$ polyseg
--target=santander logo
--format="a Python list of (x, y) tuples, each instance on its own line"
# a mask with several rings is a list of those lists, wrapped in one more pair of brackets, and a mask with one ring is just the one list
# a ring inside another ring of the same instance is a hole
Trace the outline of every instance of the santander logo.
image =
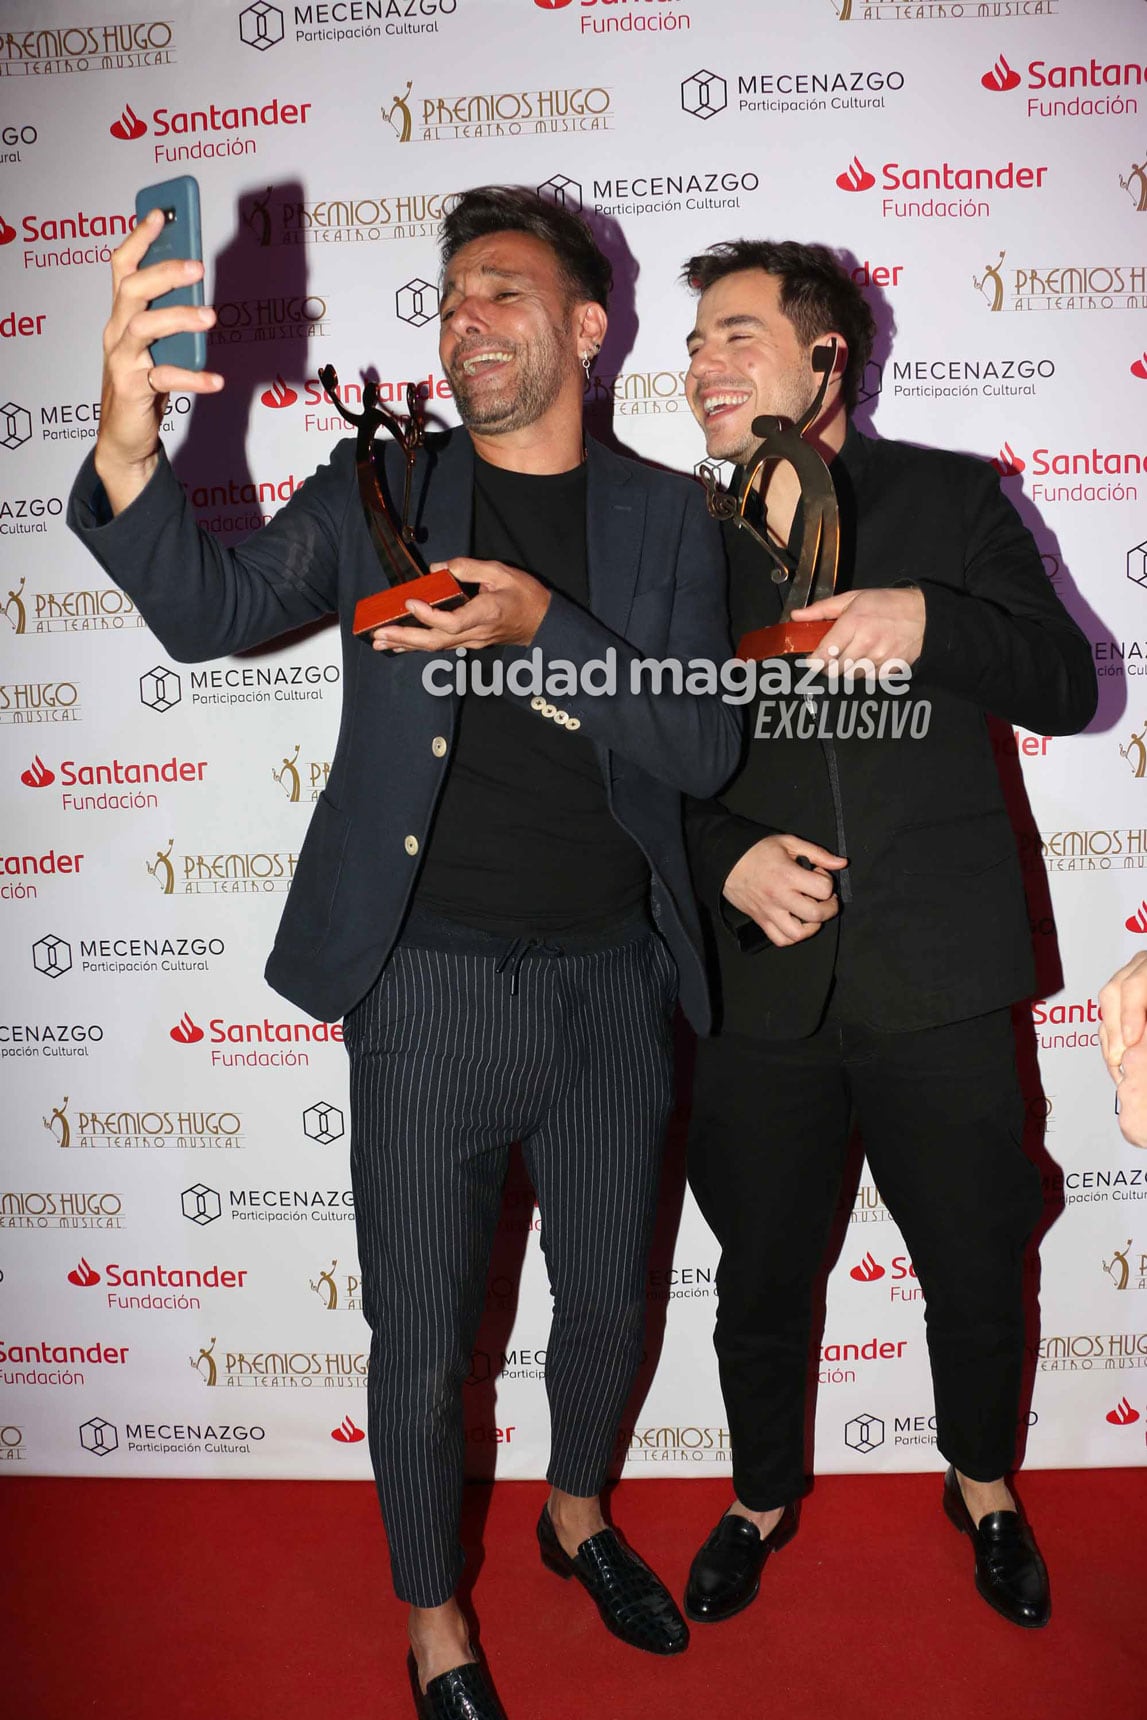
[(1001, 54), (992, 68), (980, 78), (982, 86), (989, 91), (1002, 92), (1013, 90), (1021, 84), (1021, 75), (1010, 66), (1005, 57)]
[(1132, 363), (1129, 368), (1132, 375), (1141, 380), (1147, 380), (1147, 350), (1142, 355)]
[(101, 1281), (101, 1274), (92, 1267), (85, 1259), (81, 1258), (79, 1265), (67, 1274), (68, 1282), (78, 1287), (88, 1288), (93, 1287)]
[(863, 165), (855, 155), (847, 169), (836, 177), (835, 183), (841, 189), (848, 192), (858, 192), (870, 189), (876, 184), (875, 177)]
[(1025, 471), (1026, 463), (1020, 456), (1015, 453), (1010, 444), (1005, 442), (1002, 447), (999, 454), (991, 463), (999, 474), (1005, 478), (1016, 476)]
[(566, 6), (571, 3), (571, 0), (534, 0), (535, 5), (542, 9), (551, 10), (563, 9)]
[[(331, 1431), (330, 1437), (335, 1441), (346, 1444), (358, 1443), (365, 1438), (365, 1432), (355, 1424), (348, 1414), (339, 1426)], [(537, 4), (542, 4), (542, 0), (537, 0)]]
[(185, 1011), (179, 1022), (170, 1031), (169, 1037), (178, 1043), (188, 1045), (200, 1042), (205, 1036), (204, 1030), (193, 1021), (189, 1014)]
[(45, 765), (41, 758), (37, 755), (30, 766), (21, 773), (20, 779), (23, 784), (29, 787), (38, 789), (46, 787), (55, 781), (55, 773)]
[(1118, 1426), (1126, 1426), (1131, 1425), (1140, 1419), (1139, 1412), (1133, 1408), (1125, 1395), (1120, 1403), (1106, 1415), (1107, 1423)]
[(1124, 923), (1126, 930), (1142, 935), (1147, 933), (1147, 901), (1143, 901), (1137, 912), (1128, 917)]
[(139, 118), (129, 104), (125, 104), (122, 114), (109, 128), (110, 134), (118, 140), (133, 141), (143, 136), (148, 129), (146, 122)]
[(292, 405), (298, 398), (298, 394), (279, 373), (273, 384), (260, 395), (261, 403), (268, 408), (281, 409)]
[(11, 243), (17, 236), (17, 229), (10, 225), (4, 217), (0, 214), (0, 245), (6, 245)]
[(876, 1261), (871, 1252), (867, 1252), (863, 1260), (850, 1270), (850, 1277), (859, 1282), (866, 1283), (872, 1283), (885, 1276), (885, 1268)]

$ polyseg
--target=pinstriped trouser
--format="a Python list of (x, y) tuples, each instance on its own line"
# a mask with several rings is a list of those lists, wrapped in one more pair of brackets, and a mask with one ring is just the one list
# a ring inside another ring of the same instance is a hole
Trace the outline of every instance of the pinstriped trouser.
[(606, 947), (574, 954), (518, 947), (507, 965), (507, 940), (465, 930), (451, 947), (421, 947), (415, 932), (399, 945), (372, 991), (347, 1017), (344, 1029), (350, 1060), (352, 1161), (364, 1308), (372, 1333), (368, 1382), (368, 1432), (397, 1595), (412, 1605), (437, 1606), (454, 1594), (464, 1562), (459, 1537), (464, 1451), (462, 1393), (481, 1316), (510, 1143), (520, 1141), (539, 1203), (542, 1245), (555, 1301), (545, 1369), (551, 1420), (550, 1485), (582, 1497), (599, 1492), (641, 1354), (646, 1270), (671, 1093), (670, 1017), (676, 988), (675, 964), (657, 935), (637, 926)]

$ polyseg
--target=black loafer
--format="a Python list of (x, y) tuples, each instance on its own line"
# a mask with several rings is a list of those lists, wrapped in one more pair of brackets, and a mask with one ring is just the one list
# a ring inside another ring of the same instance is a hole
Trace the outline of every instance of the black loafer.
[(562, 1548), (548, 1511), (544, 1506), (536, 1528), (542, 1559), (547, 1567), (565, 1579), (575, 1575), (594, 1600), (605, 1625), (614, 1635), (634, 1647), (662, 1656), (682, 1652), (688, 1644), (688, 1628), (669, 1592), (639, 1556), (619, 1540), (613, 1529), (606, 1529), (583, 1541), (572, 1559)]
[(948, 1468), (943, 1496), (944, 1511), (956, 1528), (971, 1538), (975, 1552), (975, 1582), (978, 1592), (987, 1603), (1009, 1621), (1026, 1628), (1041, 1628), (1048, 1623), (1051, 1611), (1048, 1573), (1029, 1526), (1018, 1511), (1006, 1510), (986, 1514), (977, 1525), (969, 1514), (954, 1468)]
[(494, 1693), (482, 1667), (475, 1663), (467, 1663), (438, 1676), (430, 1681), (425, 1692), (421, 1689), (415, 1657), (412, 1652), (408, 1657), (408, 1670), (419, 1720), (506, 1720), (505, 1711)]
[(737, 1514), (726, 1514), (707, 1538), (693, 1560), (685, 1595), (686, 1616), (697, 1622), (720, 1622), (744, 1610), (758, 1595), (762, 1570), (769, 1555), (791, 1540), (798, 1526), (799, 1508), (795, 1502), (787, 1505), (774, 1529), (763, 1540), (754, 1523)]

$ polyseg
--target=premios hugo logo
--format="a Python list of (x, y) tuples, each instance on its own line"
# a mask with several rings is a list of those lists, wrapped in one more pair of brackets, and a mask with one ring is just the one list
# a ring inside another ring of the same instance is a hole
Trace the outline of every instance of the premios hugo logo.
[(220, 107), (213, 103), (202, 109), (174, 110), (161, 106), (144, 117), (127, 104), (108, 126), (109, 135), (122, 142), (137, 142), (149, 134), (158, 140), (195, 135), (195, 142), (173, 144), (157, 140), (151, 150), (157, 163), (257, 154), (256, 138), (248, 134), (272, 128), (307, 125), (313, 105), (310, 101), (292, 102), (276, 97), (260, 104)]

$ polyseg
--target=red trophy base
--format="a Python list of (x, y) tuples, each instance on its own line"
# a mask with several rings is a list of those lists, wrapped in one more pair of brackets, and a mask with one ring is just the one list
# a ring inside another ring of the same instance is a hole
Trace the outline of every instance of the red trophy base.
[(738, 643), (736, 654), (739, 659), (760, 661), (786, 656), (803, 656), (816, 655), (818, 647), (831, 628), (833, 622), (788, 620), (745, 634)]
[(439, 609), (451, 609), (466, 601), (466, 594), (451, 573), (445, 568), (411, 580), (403, 581), (359, 601), (356, 605), (352, 630), (357, 637), (383, 626), (418, 624), (417, 618), (406, 610), (405, 604), (413, 598)]

